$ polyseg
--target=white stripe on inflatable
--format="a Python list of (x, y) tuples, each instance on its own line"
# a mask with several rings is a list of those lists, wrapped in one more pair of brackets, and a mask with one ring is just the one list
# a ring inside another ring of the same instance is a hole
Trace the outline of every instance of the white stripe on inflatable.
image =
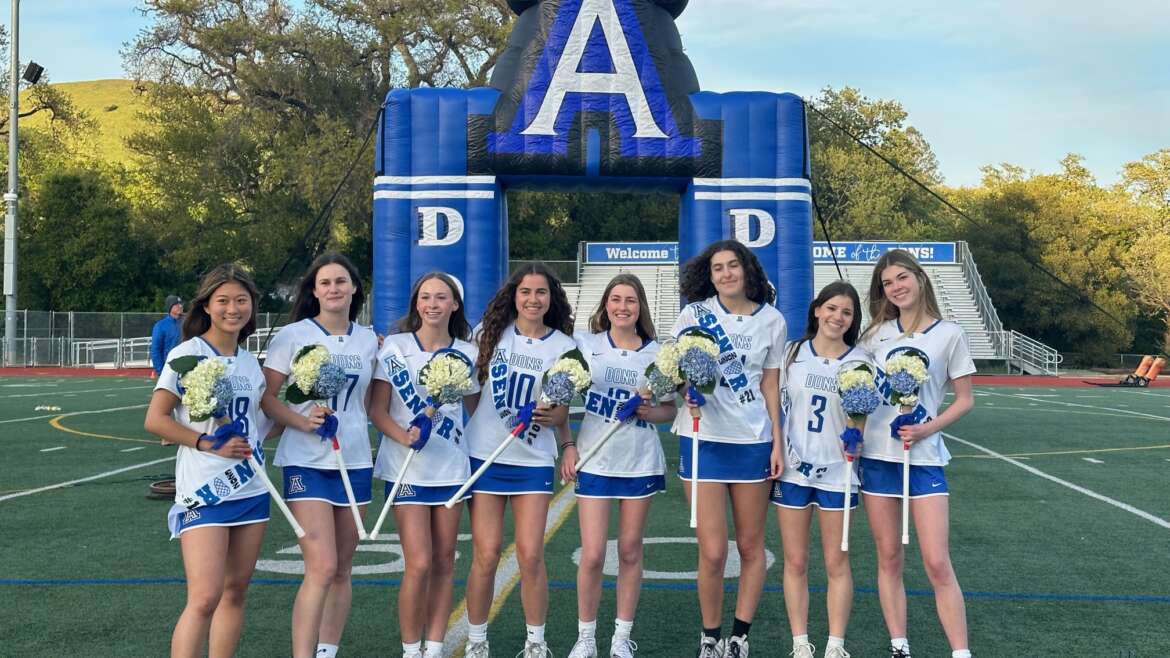
[(696, 178), (692, 180), (695, 186), (708, 186), (725, 187), (748, 186), (797, 186), (811, 189), (811, 184), (809, 180), (804, 178)]
[(453, 198), (466, 199), (493, 199), (495, 194), (494, 190), (379, 190), (374, 192), (374, 199), (449, 199)]
[(410, 176), (391, 176), (387, 175), (375, 177), (374, 185), (385, 184), (418, 185), (423, 184), (494, 184), (496, 176), (489, 175), (467, 176), (448, 176), (432, 175)]
[(792, 201), (800, 201), (811, 202), (811, 194), (802, 192), (695, 192), (694, 199), (700, 200), (742, 201), (757, 200)]

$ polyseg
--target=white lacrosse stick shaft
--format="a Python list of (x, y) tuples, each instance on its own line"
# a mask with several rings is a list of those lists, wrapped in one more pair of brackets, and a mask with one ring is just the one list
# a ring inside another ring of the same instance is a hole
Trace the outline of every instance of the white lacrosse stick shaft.
[(419, 451), (411, 449), (399, 470), (393, 484), (392, 488), (387, 497), (375, 524), (369, 534), (370, 539), (376, 540), (381, 529), (391, 509), (403, 482), (407, 471), (411, 463), (415, 456)]

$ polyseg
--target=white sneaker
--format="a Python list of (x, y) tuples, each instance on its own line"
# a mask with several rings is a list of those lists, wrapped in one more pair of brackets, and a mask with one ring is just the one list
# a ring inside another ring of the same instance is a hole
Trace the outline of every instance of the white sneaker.
[(485, 640), (481, 642), (474, 642), (468, 641), (465, 647), (464, 658), (490, 658), (489, 642)]
[[(814, 658), (815, 654), (815, 646), (807, 642), (798, 645), (794, 645), (793, 650), (790, 654), (793, 658)], [(827, 657), (830, 654), (826, 654)]]
[(620, 639), (615, 637), (611, 641), (610, 658), (634, 658), (634, 654), (637, 650), (637, 644), (632, 640), (627, 637)]
[(410, 652), (404, 652), (402, 658), (424, 658), (422, 651), (412, 651)]
[(724, 645), (722, 641), (718, 641), (713, 638), (701, 634), (700, 644), (695, 658), (723, 658), (724, 654)]
[(827, 649), (824, 655), (824, 658), (851, 658), (849, 653), (841, 646), (835, 646)]
[(526, 641), (524, 648), (520, 653), (518, 653), (516, 658), (552, 658), (552, 655), (548, 648), (547, 643), (543, 642), (536, 642)]
[(566, 658), (597, 658), (597, 644), (595, 638), (579, 638)]
[(748, 658), (749, 652), (749, 647), (746, 635), (742, 636), (733, 636), (727, 639), (723, 654), (724, 658)]

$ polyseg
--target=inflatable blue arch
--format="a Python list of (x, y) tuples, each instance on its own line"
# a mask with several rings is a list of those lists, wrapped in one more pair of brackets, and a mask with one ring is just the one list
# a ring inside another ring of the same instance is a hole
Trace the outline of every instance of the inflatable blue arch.
[(764, 92), (700, 92), (694, 70), (683, 50), (674, 20), (685, 8), (687, 0), (516, 0), (508, 3), (519, 16), (487, 88), (463, 89), (417, 88), (389, 92), (375, 150), (373, 326), (382, 333), (407, 310), (410, 284), (431, 269), (447, 271), (462, 281), (469, 318), (476, 321), (508, 272), (507, 188), (570, 189), (612, 191), (668, 191), (680, 194), (679, 257), (683, 263), (714, 240), (735, 238), (749, 246), (760, 259), (778, 292), (776, 306), (785, 314), (792, 336), (803, 332), (807, 305), (812, 296), (811, 194), (805, 108), (799, 96)]

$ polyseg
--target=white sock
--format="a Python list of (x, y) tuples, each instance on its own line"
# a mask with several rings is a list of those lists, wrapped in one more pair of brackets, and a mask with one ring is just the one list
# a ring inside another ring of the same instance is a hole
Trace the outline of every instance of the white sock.
[(315, 655), (318, 658), (335, 658), (337, 654), (339, 647), (338, 645), (323, 643), (318, 643)]
[(891, 645), (891, 649), (901, 649), (906, 652), (909, 652), (909, 644), (907, 638), (903, 637), (898, 638), (892, 638), (890, 643)]
[(537, 625), (526, 625), (527, 633), (527, 642), (536, 643), (540, 644), (545, 642), (545, 624)]
[(615, 618), (615, 622), (614, 639), (628, 639), (632, 634), (633, 621), (627, 621), (619, 618)]
[(808, 634), (803, 634), (805, 635), (793, 636), (793, 644), (794, 648), (808, 643)]
[(826, 650), (836, 647), (844, 648), (844, 639), (840, 637), (833, 636), (829, 635), (827, 641), (826, 646)]
[(404, 657), (412, 657), (420, 654), (422, 644), (420, 640), (412, 643), (402, 643), (403, 653)]
[(424, 655), (428, 658), (440, 658), (442, 654), (443, 642), (441, 641), (437, 641), (427, 640), (425, 643)]
[(597, 624), (596, 620), (590, 621), (586, 621), (578, 620), (578, 639), (594, 639)]
[(961, 649), (952, 651), (952, 658), (972, 658), (971, 652), (967, 649)]
[(483, 642), (487, 641), (488, 622), (481, 624), (475, 624), (469, 623), (468, 630), (468, 643), (474, 643)]

